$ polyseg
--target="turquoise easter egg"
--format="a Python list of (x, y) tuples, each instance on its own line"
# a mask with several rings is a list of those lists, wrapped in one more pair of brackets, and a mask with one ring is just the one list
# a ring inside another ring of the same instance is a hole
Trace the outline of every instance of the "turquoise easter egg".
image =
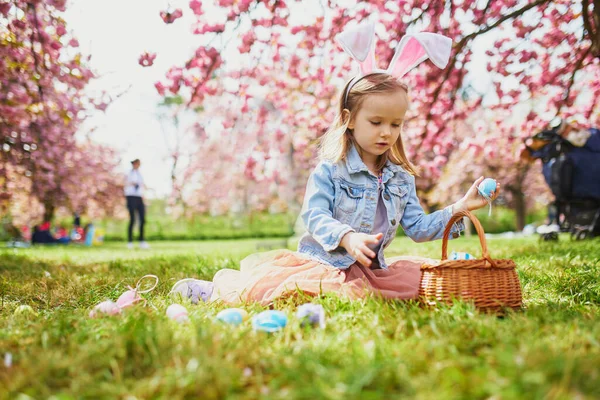
[(280, 330), (286, 326), (287, 322), (287, 318), (286, 314), (280, 311), (274, 310), (268, 310), (260, 313), (253, 318), (253, 326), (254, 330), (268, 332), (274, 332)]
[(478, 186), (478, 190), (481, 195), (488, 198), (492, 196), (492, 192), (496, 191), (497, 185), (497, 184), (495, 180), (491, 178), (485, 178)]
[(221, 311), (217, 314), (216, 319), (231, 325), (239, 325), (247, 319), (248, 315), (246, 311), (242, 309), (236, 308), (230, 308)]

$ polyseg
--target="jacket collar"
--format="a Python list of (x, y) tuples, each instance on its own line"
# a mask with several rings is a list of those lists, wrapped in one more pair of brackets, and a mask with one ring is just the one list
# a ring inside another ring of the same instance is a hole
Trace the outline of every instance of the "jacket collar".
[[(369, 171), (367, 167), (362, 160), (354, 144), (350, 144), (350, 147), (346, 159), (346, 166), (350, 174), (351, 173), (357, 173), (363, 171), (369, 173)], [(386, 170), (393, 174), (397, 173), (404, 170), (400, 166), (393, 163), (388, 159), (384, 168), (384, 175)]]

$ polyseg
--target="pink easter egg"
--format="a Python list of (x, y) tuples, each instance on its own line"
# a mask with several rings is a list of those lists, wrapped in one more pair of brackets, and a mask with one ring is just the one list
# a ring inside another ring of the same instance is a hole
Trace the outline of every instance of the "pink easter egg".
[(129, 290), (125, 292), (118, 298), (116, 303), (119, 308), (123, 309), (129, 307), (130, 307), (143, 300), (136, 290), (132, 289)]
[(108, 300), (103, 302), (102, 302), (95, 306), (90, 312), (89, 316), (92, 318), (99, 317), (103, 315), (117, 315), (121, 313), (121, 310), (117, 304), (112, 301)]

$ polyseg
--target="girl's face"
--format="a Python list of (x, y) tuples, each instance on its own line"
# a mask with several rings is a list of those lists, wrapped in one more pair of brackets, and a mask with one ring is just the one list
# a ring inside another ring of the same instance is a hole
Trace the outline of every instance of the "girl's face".
[(356, 142), (360, 148), (363, 160), (368, 167), (374, 165), (379, 157), (392, 147), (398, 139), (400, 134), (402, 125), (408, 106), (408, 100), (407, 95), (402, 89), (392, 93), (374, 94), (367, 96), (358, 111), (353, 117), (348, 126), (352, 130)]

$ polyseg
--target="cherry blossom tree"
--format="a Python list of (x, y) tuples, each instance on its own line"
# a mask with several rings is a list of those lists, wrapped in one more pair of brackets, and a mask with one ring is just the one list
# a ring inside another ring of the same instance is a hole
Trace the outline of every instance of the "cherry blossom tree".
[(77, 133), (91, 108), (104, 110), (111, 99), (107, 94), (95, 100), (84, 95), (84, 88), (94, 75), (88, 67), (89, 57), (84, 57), (78, 50), (78, 41), (68, 30), (61, 14), (66, 5), (66, 0), (11, 0), (0, 5), (0, 132), (2, 150), (0, 154), (0, 185), (3, 189), (4, 210), (20, 209), (6, 205), (12, 201), (25, 201), (22, 193), (28, 193), (27, 201), (43, 206), (43, 217), (46, 221), (52, 218), (56, 209), (61, 206), (79, 210), (86, 208), (86, 198), (108, 208), (120, 184), (114, 170), (118, 161), (114, 152), (90, 142)]
[[(68, 214), (75, 212), (86, 215), (92, 219), (112, 215), (115, 210), (122, 205), (122, 192), (123, 188), (120, 176), (115, 174), (118, 159), (114, 149), (91, 142), (86, 141), (71, 149), (61, 160), (63, 164), (61, 168), (56, 168), (51, 176), (52, 180), (48, 182), (30, 179), (24, 171), (26, 167), (9, 164), (5, 164), (8, 170), (4, 175), (8, 178), (3, 181), (3, 193), (7, 194), (0, 202), (0, 215), (10, 215), (15, 225), (21, 226), (28, 224), (32, 221), (49, 221), (59, 211)], [(36, 187), (43, 192), (34, 192)], [(102, 155), (95, 158), (95, 154)]]
[(196, 113), (183, 105), (183, 99), (179, 96), (165, 96), (158, 106), (156, 117), (161, 127), (170, 165), (171, 192), (168, 202), (171, 212), (174, 216), (187, 215), (188, 200), (184, 195), (184, 188), (189, 193), (195, 185), (190, 181), (189, 172), (193, 174), (192, 163), (196, 156), (202, 156), (197, 152), (201, 142), (195, 137), (196, 127), (186, 121), (193, 121)]
[[(434, 189), (429, 192), (427, 197), (430, 203), (442, 204), (460, 196), (460, 192), (465, 191), (473, 180), (482, 175), (493, 177), (502, 183), (504, 199), (510, 207), (516, 211), (516, 226), (519, 231), (524, 227), (527, 210), (538, 204), (547, 204), (554, 198), (542, 177), (540, 161), (532, 162), (521, 157), (524, 146), (523, 140), (547, 125), (545, 115), (552, 115), (564, 105), (559, 101), (554, 107), (547, 105), (557, 101), (556, 93), (541, 91), (537, 93), (530, 92), (527, 96), (527, 102), (515, 103), (510, 107), (500, 104), (474, 111), (465, 121), (460, 121), (456, 128), (455, 139), (459, 144), (455, 149), (444, 168), (441, 177), (434, 182)], [(588, 127), (600, 123), (600, 111), (595, 103), (589, 104), (592, 94), (584, 89), (594, 86), (600, 78), (600, 69), (596, 69), (581, 77), (577, 83), (571, 87), (571, 96), (577, 93), (568, 109), (561, 116), (579, 115), (585, 116)]]
[[(180, 176), (182, 184), (178, 189), (186, 206), (190, 206), (192, 211), (207, 212), (213, 214), (232, 213), (250, 213), (267, 209), (285, 211), (295, 195), (288, 181), (292, 175), (291, 169), (292, 161), (288, 137), (278, 130), (279, 114), (271, 105), (266, 103), (244, 115), (235, 111), (244, 106), (243, 101), (230, 94), (219, 98), (219, 102), (207, 103), (205, 108), (197, 112), (200, 120), (192, 127), (198, 146), (187, 156), (189, 163)], [(256, 125), (257, 121), (251, 116), (254, 112), (263, 116), (257, 120), (261, 125)], [(223, 134), (231, 131), (235, 134)]]
[[(521, 105), (540, 100), (543, 105), (534, 109), (520, 122), (509, 119), (487, 122), (495, 129), (485, 129), (486, 136), (496, 132), (506, 136), (493, 139), (498, 146), (508, 146), (505, 152), (512, 152), (513, 144), (541, 129), (552, 116), (579, 113), (597, 123), (600, 86), (598, 75), (600, 60), (600, 8), (588, 0), (577, 2), (570, 0), (535, 0), (463, 1), (425, 2), (417, 0), (347, 2), (334, 1), (219, 0), (215, 4), (192, 0), (183, 12), (192, 12), (197, 18), (191, 29), (202, 43), (185, 64), (171, 68), (164, 80), (155, 84), (160, 95), (181, 95), (191, 108), (214, 102), (216, 98), (232, 95), (242, 101), (242, 107), (231, 110), (236, 116), (255, 119), (256, 135), (270, 141), (272, 132), (260, 129), (261, 112), (250, 112), (267, 103), (280, 112), (278, 133), (290, 138), (293, 170), (308, 170), (315, 162), (315, 143), (331, 122), (339, 91), (345, 80), (352, 76), (351, 63), (333, 39), (345, 27), (369, 18), (377, 21), (378, 40), (376, 50), (379, 67), (385, 67), (393, 55), (396, 44), (405, 33), (417, 31), (437, 32), (452, 38), (454, 42), (450, 64), (442, 72), (425, 63), (407, 76), (412, 104), (404, 135), (410, 157), (422, 169), (418, 184), (423, 192), (433, 191), (452, 153), (463, 143), (454, 126), (483, 108), (510, 112)], [(475, 152), (473, 161), (493, 167), (485, 153), (486, 143), (477, 143), (468, 151)], [(230, 139), (240, 134), (235, 124), (225, 124), (220, 137)], [(271, 158), (251, 156), (252, 169)], [(248, 147), (234, 149), (249, 157), (257, 149)], [(304, 180), (289, 180), (298, 188), (303, 188)], [(477, 64), (483, 56), (486, 61), (484, 72)], [(482, 45), (488, 48), (484, 55), (476, 52)], [(583, 96), (588, 98), (583, 104), (575, 101)], [(218, 163), (212, 163), (202, 168), (210, 168)]]
[(480, 110), (464, 121), (458, 122), (456, 126), (456, 139), (459, 143), (449, 158), (439, 178), (433, 184), (433, 189), (426, 194), (428, 204), (443, 205), (454, 199), (460, 198), (475, 180), (481, 176), (492, 177), (502, 183), (502, 201), (517, 213), (515, 224), (517, 230), (523, 230), (527, 210), (541, 204), (548, 204), (553, 197), (543, 178), (540, 165), (527, 162), (520, 157), (521, 142), (515, 128), (509, 129), (502, 126), (501, 121), (511, 117), (507, 112), (500, 111)]

